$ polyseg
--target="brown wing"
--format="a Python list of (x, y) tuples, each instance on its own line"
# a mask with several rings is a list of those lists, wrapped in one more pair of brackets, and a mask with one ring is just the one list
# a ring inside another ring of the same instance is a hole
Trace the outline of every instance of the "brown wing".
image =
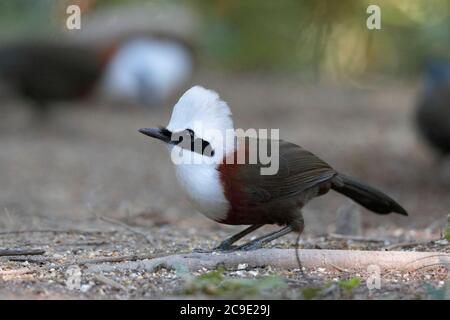
[(249, 203), (268, 202), (297, 197), (304, 191), (310, 188), (318, 185), (331, 179), (337, 173), (329, 165), (310, 152), (294, 144), (280, 140), (279, 143), (279, 169), (277, 173), (273, 175), (261, 175), (261, 168), (268, 167), (268, 165), (256, 164), (242, 164), (237, 166), (235, 178), (237, 184), (241, 186), (240, 190), (243, 194), (241, 199), (246, 199)]

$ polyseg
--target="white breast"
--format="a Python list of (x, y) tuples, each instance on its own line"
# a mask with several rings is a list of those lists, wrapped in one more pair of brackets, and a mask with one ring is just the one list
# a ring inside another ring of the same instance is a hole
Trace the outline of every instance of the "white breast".
[(187, 193), (195, 208), (208, 217), (214, 220), (219, 221), (226, 218), (230, 205), (225, 197), (223, 187), (220, 181), (219, 171), (216, 169), (215, 165), (207, 164), (176, 164), (176, 170), (177, 176), (180, 183)]

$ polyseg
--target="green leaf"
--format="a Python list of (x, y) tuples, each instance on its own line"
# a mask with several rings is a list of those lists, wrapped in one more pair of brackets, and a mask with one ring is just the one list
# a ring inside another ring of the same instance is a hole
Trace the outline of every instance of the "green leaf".
[(450, 215), (449, 213), (446, 227), (444, 231), (444, 238), (448, 241), (450, 242)]
[(310, 300), (316, 298), (322, 290), (322, 288), (312, 287), (307, 287), (302, 289), (302, 295), (305, 299)]
[(338, 282), (338, 286), (342, 289), (346, 290), (347, 291), (351, 291), (355, 288), (359, 286), (361, 284), (361, 280), (358, 278), (352, 278), (348, 280), (342, 280)]
[(268, 276), (256, 279), (240, 278), (232, 278), (224, 276), (224, 269), (218, 269), (196, 277), (188, 282), (184, 290), (184, 293), (189, 294), (197, 294), (195, 293), (205, 294), (213, 296), (232, 297), (251, 297), (259, 295), (264, 291), (278, 289), (287, 287), (287, 285), (283, 278), (278, 276)]

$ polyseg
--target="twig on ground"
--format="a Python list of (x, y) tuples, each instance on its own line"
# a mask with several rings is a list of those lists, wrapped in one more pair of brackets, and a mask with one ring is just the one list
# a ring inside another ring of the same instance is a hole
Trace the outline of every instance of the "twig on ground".
[(0, 277), (5, 276), (15, 276), (27, 274), (35, 272), (36, 271), (26, 268), (22, 268), (20, 269), (4, 270), (0, 270)]
[(341, 272), (349, 272), (349, 270), (342, 268), (332, 263), (330, 263), (328, 264), (337, 270)]
[(342, 240), (362, 241), (371, 242), (383, 242), (387, 241), (385, 239), (377, 238), (373, 238), (355, 235), (346, 235), (334, 233), (331, 233), (327, 235), (328, 238)]
[[(444, 266), (448, 268), (449, 268), (450, 264), (450, 254), (441, 254), (437, 252), (427, 252), (430, 254), (428, 258), (434, 258), (434, 261), (431, 263), (434, 264)], [(417, 258), (407, 263), (407, 265), (410, 265), (419, 263), (419, 265), (413, 268), (414, 271), (423, 267), (426, 267), (431, 265), (424, 262), (422, 261), (428, 257), (417, 257)]]
[(128, 290), (127, 288), (119, 283), (100, 274), (95, 274), (93, 277), (96, 281), (104, 284), (113, 288), (127, 292)]
[(65, 267), (73, 265), (86, 265), (93, 264), (112, 263), (131, 262), (135, 261), (152, 259), (157, 258), (161, 258), (168, 255), (158, 255), (155, 254), (151, 255), (134, 255), (114, 256), (102, 257), (90, 259), (82, 259), (70, 261), (55, 267), (60, 268)]
[(41, 255), (45, 254), (45, 250), (39, 249), (0, 249), (0, 256), (14, 256), (33, 255)]
[(61, 259), (57, 259), (49, 257), (43, 257), (38, 259), (34, 258), (22, 257), (12, 257), (7, 260), (11, 261), (24, 262), (43, 264), (49, 262), (55, 263), (56, 265), (52, 265), (52, 268), (63, 268), (74, 265), (86, 265), (90, 264), (113, 263), (118, 263), (128, 261), (128, 262), (142, 260), (146, 260), (156, 258), (160, 258), (166, 255), (125, 255), (123, 256), (105, 256), (97, 258), (87, 259), (81, 259), (64, 262), (60, 264), (57, 264)]
[(18, 256), (10, 256), (12, 257), (7, 257), (8, 261), (20, 262), (24, 262), (40, 264), (44, 264), (48, 262), (55, 262), (58, 260), (57, 259), (50, 257), (35, 257), (37, 258)]
[(116, 263), (126, 261), (135, 261), (140, 259), (144, 260), (145, 259), (150, 259), (154, 257), (149, 255), (140, 257), (141, 256), (133, 255), (126, 255), (124, 256), (100, 257), (99, 258), (75, 260), (70, 262), (65, 263), (65, 265), (75, 265), (73, 264), (80, 265), (92, 264), (105, 263)]
[(447, 268), (448, 271), (450, 267), (450, 264), (448, 263), (432, 263), (434, 264), (430, 264), (422, 266), (419, 267), (414, 270), (415, 271), (422, 269), (433, 267), (435, 267), (439, 266)]
[[(54, 249), (60, 247), (93, 247), (104, 246), (113, 243), (115, 243), (111, 241), (81, 241), (77, 242), (62, 243), (48, 242), (38, 242), (28, 243), (28, 245), (41, 246), (46, 246), (51, 247)], [(78, 248), (73, 248), (76, 249)]]
[[(295, 253), (295, 249), (261, 249), (247, 252), (205, 253), (179, 254), (138, 261), (129, 261), (110, 265), (106, 264), (89, 266), (87, 271), (94, 272), (100, 272), (116, 270), (142, 270), (151, 271), (162, 266), (185, 272), (190, 271), (197, 271), (203, 268), (211, 270), (221, 266), (231, 269), (237, 268), (239, 264), (245, 263), (251, 268), (270, 266), (282, 269), (294, 269), (298, 267), (298, 263)], [(299, 251), (299, 256), (305, 268), (329, 268), (333, 265), (345, 270), (366, 270), (369, 265), (377, 265), (383, 270), (393, 270), (410, 271), (432, 263), (444, 264), (450, 262), (450, 254), (431, 252), (375, 251), (329, 250), (304, 249)]]
[(32, 229), (28, 229), (26, 230), (16, 230), (2, 231), (1, 230), (0, 235), (19, 234), (30, 233), (76, 233), (83, 234), (104, 233), (112, 233), (117, 231), (108, 231), (110, 232), (104, 231), (87, 231), (71, 229), (64, 230), (56, 229), (40, 229), (42, 230), (36, 229), (37, 230)]
[(410, 241), (406, 242), (403, 242), (397, 243), (383, 247), (384, 250), (390, 251), (390, 250), (413, 246), (418, 245), (427, 244), (431, 242), (429, 241)]
[(154, 239), (149, 235), (148, 234), (137, 229), (132, 227), (125, 223), (119, 220), (109, 217), (104, 217), (104, 216), (99, 218), (100, 220), (117, 225), (118, 225), (129, 231), (130, 231), (143, 237), (148, 243), (153, 245), (154, 243)]

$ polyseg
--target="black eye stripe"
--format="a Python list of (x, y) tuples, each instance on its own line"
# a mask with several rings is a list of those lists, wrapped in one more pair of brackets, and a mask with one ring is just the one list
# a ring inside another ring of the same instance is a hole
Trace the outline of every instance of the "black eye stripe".
[(184, 149), (192, 151), (205, 156), (213, 157), (215, 153), (211, 146), (209, 142), (201, 138), (196, 138), (193, 130), (189, 128), (185, 129), (185, 130), (173, 133), (167, 130), (172, 138), (171, 143), (179, 146)]
[[(211, 146), (209, 142), (202, 139), (202, 155), (206, 155), (212, 157), (213, 157), (215, 153)], [(209, 151), (209, 154), (205, 153), (208, 151)], [(209, 148), (209, 150), (206, 149)]]

